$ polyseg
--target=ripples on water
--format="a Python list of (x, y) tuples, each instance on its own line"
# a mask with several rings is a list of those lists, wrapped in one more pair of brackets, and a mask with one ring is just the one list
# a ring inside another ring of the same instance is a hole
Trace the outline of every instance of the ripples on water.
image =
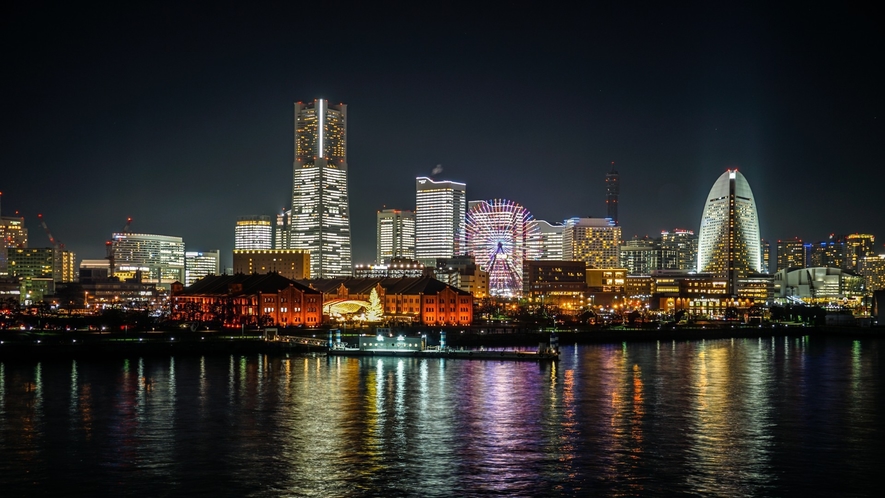
[(884, 340), (847, 341), (779, 337), (775, 338), (647, 343), (567, 347), (557, 364), (427, 359), (230, 356), (134, 358), (102, 361), (0, 362), (0, 481), (3, 497), (45, 494), (72, 495), (433, 496), (719, 495), (723, 496), (858, 495), (874, 493), (883, 464), (885, 401), (880, 357)]

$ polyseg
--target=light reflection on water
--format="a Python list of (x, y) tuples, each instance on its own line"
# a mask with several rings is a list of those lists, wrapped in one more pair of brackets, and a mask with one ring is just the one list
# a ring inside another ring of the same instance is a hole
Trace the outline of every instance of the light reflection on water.
[(877, 485), (885, 430), (885, 395), (880, 358), (884, 340), (841, 341), (792, 337), (566, 347), (560, 362), (553, 364), (435, 359), (247, 356), (159, 357), (100, 361), (0, 362), (0, 481), (11, 496), (52, 492), (107, 495), (224, 494), (299, 496), (499, 496), (670, 495), (862, 494)]

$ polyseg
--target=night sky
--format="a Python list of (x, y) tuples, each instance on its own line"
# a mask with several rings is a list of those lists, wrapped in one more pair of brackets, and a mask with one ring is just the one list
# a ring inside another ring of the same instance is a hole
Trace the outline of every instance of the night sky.
[(439, 4), (374, 4), (353, 12), (345, 2), (326, 2), (321, 12), (311, 3), (290, 12), (285, 2), (259, 10), (223, 1), (212, 7), (131, 5), (84, 10), (23, 1), (0, 14), (4, 52), (0, 178), (4, 216), (20, 210), (30, 230), (31, 247), (49, 246), (36, 217), (42, 212), (54, 235), (82, 258), (103, 258), (105, 241), (132, 216), (132, 231), (182, 236), (189, 250), (222, 249), (222, 266), (230, 266), (234, 222), (237, 215), (274, 214), (290, 203), (293, 153), (293, 102), (323, 98), (348, 104), (348, 156), (354, 263), (371, 263), (375, 255), (375, 212), (382, 208), (415, 209), (414, 179), (442, 164), (440, 179), (466, 182), (468, 199), (508, 198), (525, 206), (537, 218), (555, 222), (572, 216), (605, 216), (605, 175), (613, 160), (621, 176), (620, 217), (625, 239), (679, 227), (697, 230), (706, 194), (724, 169), (737, 167), (748, 179), (756, 198), (763, 238), (824, 239), (831, 233), (874, 233), (881, 253), (885, 251), (883, 129), (883, 19), (872, 12), (842, 7), (752, 10), (699, 4), (686, 8), (592, 7), (569, 12), (545, 3), (514, 2), (491, 14)]

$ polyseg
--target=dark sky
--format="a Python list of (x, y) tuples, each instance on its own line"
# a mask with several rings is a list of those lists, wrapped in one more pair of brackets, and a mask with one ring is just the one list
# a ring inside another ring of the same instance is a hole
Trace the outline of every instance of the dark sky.
[(32, 247), (49, 245), (36, 220), (42, 212), (54, 235), (83, 258), (103, 258), (105, 241), (132, 216), (132, 231), (183, 236), (189, 250), (222, 249), (222, 265), (229, 265), (236, 216), (275, 213), (290, 202), (293, 152), (293, 102), (321, 97), (348, 104), (348, 163), (355, 262), (372, 262), (375, 254), (375, 212), (383, 207), (414, 209), (414, 178), (442, 164), (442, 178), (467, 183), (468, 199), (506, 198), (523, 204), (537, 218), (555, 221), (574, 216), (604, 216), (604, 178), (613, 160), (621, 176), (620, 216), (625, 238), (678, 227), (697, 230), (706, 193), (725, 168), (739, 167), (755, 193), (763, 238), (821, 240), (831, 233), (870, 232), (885, 243), (883, 136), (883, 19), (871, 11), (833, 6), (829, 9), (770, 7), (758, 10), (701, 3), (685, 8), (649, 10), (629, 3), (567, 11), (547, 3), (510, 2), (494, 14), (436, 4), (377, 3), (353, 12), (345, 2), (326, 2), (320, 12), (311, 3), (290, 11), (286, 2), (251, 9), (226, 1), (214, 6), (153, 6), (146, 2), (94, 9), (21, 1), (0, 13), (3, 53), (0, 183), (4, 215), (17, 210), (27, 218)]

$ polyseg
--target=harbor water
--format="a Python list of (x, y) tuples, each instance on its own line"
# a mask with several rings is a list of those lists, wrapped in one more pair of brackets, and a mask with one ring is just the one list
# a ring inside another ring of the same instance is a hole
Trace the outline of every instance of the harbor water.
[(885, 463), (885, 378), (882, 367), (885, 340), (869, 338), (860, 340), (780, 336), (760, 338), (646, 342), (564, 346), (558, 362), (526, 362), (243, 354), (185, 355), (94, 359), (0, 360), (0, 486), (3, 496), (441, 496), (644, 496), (697, 495), (738, 496), (869, 495), (879, 488)]

